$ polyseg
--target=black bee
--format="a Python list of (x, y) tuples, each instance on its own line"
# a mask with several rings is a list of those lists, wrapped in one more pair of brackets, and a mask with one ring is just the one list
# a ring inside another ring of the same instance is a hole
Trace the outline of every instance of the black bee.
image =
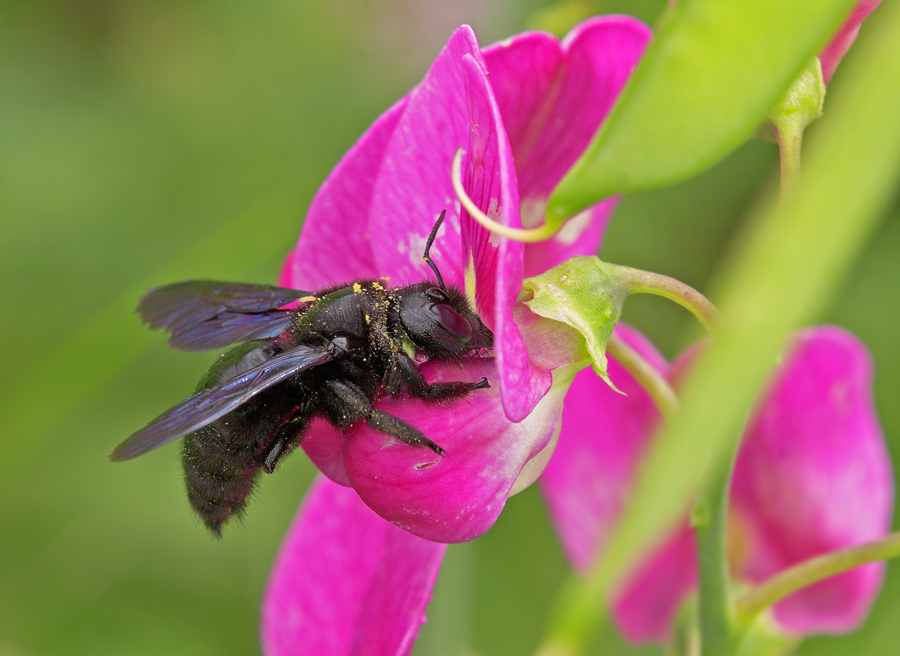
[(113, 461), (128, 460), (185, 435), (182, 459), (189, 502), (215, 536), (220, 536), (223, 523), (244, 509), (259, 471), (273, 472), (280, 461), (300, 443), (311, 420), (320, 416), (344, 432), (359, 421), (414, 447), (427, 447), (440, 456), (445, 451), (413, 426), (372, 406), (380, 396), (407, 394), (431, 403), (449, 402), (490, 386), (487, 380), (427, 384), (416, 361), (463, 359), (493, 345), (493, 335), (468, 304), (461, 290), (446, 285), (428, 253), (444, 217), (443, 211), (428, 238), (423, 257), (437, 276), (437, 284), (423, 282), (388, 290), (385, 280), (365, 280), (312, 293), (269, 286), (197, 281), (182, 282), (152, 290), (142, 298), (136, 310), (149, 326), (170, 332), (169, 345), (184, 351), (205, 351), (241, 343), (218, 358), (199, 383), (195, 394), (164, 413), (120, 444), (110, 456)]

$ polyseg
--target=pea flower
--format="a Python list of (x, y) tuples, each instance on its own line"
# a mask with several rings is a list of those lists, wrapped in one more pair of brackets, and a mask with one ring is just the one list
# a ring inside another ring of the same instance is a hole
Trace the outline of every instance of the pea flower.
[(491, 235), (462, 210), (451, 185), (451, 162), (458, 149), (464, 149), (463, 183), (466, 193), (486, 215), (506, 226), (521, 227), (540, 222), (550, 192), (583, 151), (605, 117), (651, 37), (648, 27), (629, 17), (603, 17), (582, 22), (562, 42), (544, 33), (526, 33), (481, 50), (470, 27), (458, 28), (419, 85), (382, 115), (349, 151), (321, 187), (308, 212), (300, 239), (284, 265), (280, 285), (311, 290), (364, 278), (389, 277), (391, 285), (406, 285), (430, 276), (421, 253), (436, 216), (445, 209), (448, 216), (431, 252), (447, 283), (462, 287), (495, 337), (494, 357), (473, 359), (458, 366), (426, 362), (421, 368), (428, 382), (486, 376), (493, 386), (447, 408), (426, 405), (414, 399), (379, 401), (378, 407), (416, 426), (448, 452), (443, 458), (403, 445), (362, 425), (342, 434), (323, 421), (314, 421), (301, 446), (326, 477), (314, 484), (284, 542), (273, 570), (262, 608), (262, 641), (265, 654), (409, 653), (447, 542), (474, 539), (493, 524), (508, 496), (532, 483), (544, 468), (555, 446), (567, 380), (554, 381), (553, 370), (571, 361), (571, 355), (533, 334), (527, 345), (520, 329), (522, 306), (515, 307), (524, 279), (572, 256), (595, 253), (617, 199), (605, 200), (574, 218), (551, 240), (530, 246)]
[[(476, 380), (485, 375), (494, 387), (444, 409), (426, 405), (414, 399), (380, 401), (379, 407), (419, 428), (448, 452), (444, 458), (400, 444), (361, 425), (344, 435), (323, 421), (314, 422), (302, 446), (315, 464), (333, 481), (354, 487), (366, 504), (382, 517), (422, 537), (443, 542), (468, 541), (491, 526), (514, 486), (527, 486), (541, 470), (539, 454), (552, 445), (564, 389), (551, 389), (553, 362), (545, 362), (527, 347), (512, 315), (525, 275), (554, 265), (573, 255), (596, 252), (602, 230), (616, 201), (603, 202), (569, 224), (554, 240), (531, 246), (495, 237), (469, 217), (456, 200), (450, 179), (451, 161), (460, 147), (467, 152), (464, 183), (467, 195), (487, 214), (504, 225), (520, 227), (520, 205), (530, 211), (523, 220), (532, 222), (554, 186), (581, 153), (611, 107), (650, 36), (645, 25), (626, 17), (609, 17), (584, 22), (561, 43), (546, 33), (526, 33), (481, 51), (470, 27), (458, 28), (421, 83), (377, 120), (328, 177), (311, 205), (299, 242), (284, 266), (280, 284), (310, 290), (364, 278), (388, 277), (393, 286), (427, 279), (431, 274), (422, 257), (424, 244), (437, 215), (445, 209), (448, 216), (431, 252), (446, 281), (465, 289), (495, 337), (494, 359), (467, 362), (462, 374)], [(459, 367), (430, 363), (421, 367), (427, 379), (460, 378)]]
[[(730, 498), (729, 547), (732, 575), (741, 582), (758, 583), (813, 556), (882, 537), (889, 531), (894, 490), (889, 461), (871, 397), (872, 365), (865, 347), (851, 334), (833, 327), (820, 327), (801, 332), (748, 425), (734, 471)], [(617, 365), (611, 364), (610, 373), (628, 397), (612, 394), (590, 376), (571, 392), (565, 409), (559, 448), (540, 481), (565, 550), (575, 567), (583, 570), (601, 548), (628, 495), (635, 466), (648, 444), (658, 416), (648, 396)], [(635, 571), (615, 603), (613, 613), (620, 630), (632, 642), (665, 641), (679, 605), (696, 586), (696, 557), (692, 532), (686, 522)], [(771, 609), (776, 626), (791, 636), (850, 631), (862, 621), (880, 586), (884, 565), (875, 562), (840, 574), (786, 597)], [(640, 336), (630, 335), (631, 343), (656, 370), (676, 380), (692, 356), (688, 354), (671, 366)], [(610, 416), (609, 430), (596, 431), (594, 416)]]

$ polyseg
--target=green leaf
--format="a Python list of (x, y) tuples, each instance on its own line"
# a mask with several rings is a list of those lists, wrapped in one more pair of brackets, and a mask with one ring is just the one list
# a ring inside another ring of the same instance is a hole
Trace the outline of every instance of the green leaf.
[(702, 171), (728, 154), (756, 130), (794, 79), (827, 42), (854, 5), (853, 0), (680, 0), (663, 24), (611, 114), (591, 145), (551, 195), (547, 212), (551, 220), (569, 217), (599, 200), (618, 193), (650, 189), (681, 181)]

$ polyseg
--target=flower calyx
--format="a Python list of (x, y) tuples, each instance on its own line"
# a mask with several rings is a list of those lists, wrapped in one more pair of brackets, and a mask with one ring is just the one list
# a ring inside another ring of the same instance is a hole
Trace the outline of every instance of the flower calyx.
[(542, 274), (523, 280), (523, 290), (528, 296), (523, 301), (536, 315), (565, 324), (576, 330), (582, 337), (595, 372), (615, 390), (607, 374), (608, 361), (606, 355), (607, 344), (621, 315), (624, 302), (629, 293), (629, 286), (620, 273), (620, 267), (603, 262), (596, 257), (581, 256), (572, 258)]
[(793, 134), (802, 134), (806, 127), (822, 115), (826, 88), (820, 60), (816, 56), (792, 83), (767, 118), (766, 124), (761, 131), (761, 136), (772, 139), (780, 143)]

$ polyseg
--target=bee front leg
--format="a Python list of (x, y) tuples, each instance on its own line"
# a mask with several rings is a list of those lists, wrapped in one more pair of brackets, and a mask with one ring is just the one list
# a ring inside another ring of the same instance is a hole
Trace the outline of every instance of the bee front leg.
[(386, 377), (384, 385), (387, 392), (395, 396), (405, 390), (412, 396), (427, 402), (439, 403), (451, 401), (468, 395), (475, 390), (491, 388), (486, 377), (475, 383), (459, 381), (429, 384), (424, 377), (413, 360), (404, 353), (395, 353), (393, 357), (392, 366)]

